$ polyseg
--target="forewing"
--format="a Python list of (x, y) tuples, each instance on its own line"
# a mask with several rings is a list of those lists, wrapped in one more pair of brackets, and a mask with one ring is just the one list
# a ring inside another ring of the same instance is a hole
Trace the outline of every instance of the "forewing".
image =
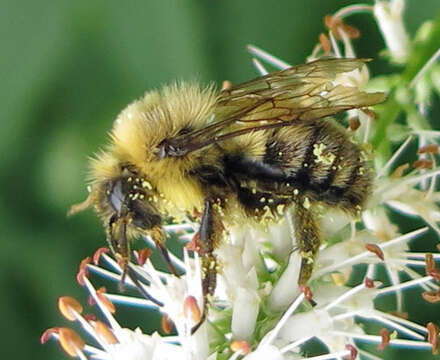
[(270, 74), (230, 88), (221, 92), (218, 104), (218, 118), (232, 118), (243, 122), (268, 121), (275, 121), (308, 120), (320, 118), (338, 113), (345, 110), (370, 106), (383, 101), (385, 97), (383, 93), (366, 93), (354, 87), (342, 85), (340, 75), (360, 68), (368, 59), (323, 59)]
[(209, 145), (213, 143), (254, 131), (285, 126), (297, 121), (307, 121), (321, 118), (354, 108), (360, 108), (370, 106), (384, 101), (385, 97), (384, 93), (368, 93), (351, 86), (343, 85), (342, 74), (348, 73), (363, 66), (368, 59), (322, 59), (303, 65), (297, 66), (236, 85), (222, 91), (216, 104), (216, 111), (213, 122), (205, 128), (168, 140), (159, 151), (164, 156), (182, 156), (187, 153)]

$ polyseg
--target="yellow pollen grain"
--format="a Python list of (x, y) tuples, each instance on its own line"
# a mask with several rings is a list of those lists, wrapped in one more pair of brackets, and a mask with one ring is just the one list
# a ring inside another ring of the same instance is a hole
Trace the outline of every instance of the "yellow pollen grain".
[(309, 209), (311, 205), (310, 202), (309, 198), (307, 197), (306, 196), (303, 203), (303, 207), (307, 209)]
[(336, 157), (333, 153), (329, 152), (331, 153), (325, 154), (323, 153), (326, 148), (326, 146), (322, 143), (318, 144), (314, 144), (313, 147), (314, 147), (313, 152), (316, 158), (314, 161), (317, 163), (322, 163), (326, 165), (331, 165), (334, 161)]
[(277, 211), (279, 215), (283, 215), (284, 214), (284, 210), (285, 206), (284, 204), (281, 204), (277, 206)]
[(152, 190), (152, 188), (151, 184), (147, 181), (144, 180), (142, 183), (142, 187), (145, 188), (149, 189), (147, 190)]

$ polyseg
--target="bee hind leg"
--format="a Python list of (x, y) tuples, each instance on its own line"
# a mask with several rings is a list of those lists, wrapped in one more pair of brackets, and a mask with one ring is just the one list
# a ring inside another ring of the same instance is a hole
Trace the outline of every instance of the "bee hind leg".
[(314, 266), (315, 259), (321, 243), (321, 237), (319, 228), (313, 210), (305, 199), (301, 199), (296, 205), (293, 212), (293, 218), (294, 232), (297, 244), (296, 245), (300, 253), (302, 259), (298, 281), (298, 285), (306, 285), (312, 274)]

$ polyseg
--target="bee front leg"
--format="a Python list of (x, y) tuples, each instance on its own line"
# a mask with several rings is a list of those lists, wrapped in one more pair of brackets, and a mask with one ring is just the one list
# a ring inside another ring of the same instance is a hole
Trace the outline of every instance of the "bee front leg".
[(191, 331), (192, 335), (200, 327), (205, 320), (207, 315), (207, 310), (209, 302), (209, 297), (213, 295), (216, 289), (217, 263), (216, 258), (213, 252), (217, 247), (220, 241), (223, 230), (223, 226), (221, 221), (219, 212), (215, 208), (220, 205), (210, 200), (206, 200), (204, 211), (202, 215), (201, 223), (199, 231), (199, 247), (198, 252), (201, 257), (202, 267), (202, 280), (203, 302), (203, 309), (200, 322), (193, 327)]
[(122, 270), (121, 283), (125, 283), (124, 282), (126, 276), (127, 266), (130, 259), (130, 249), (128, 240), (126, 236), (127, 226), (127, 219), (125, 216), (121, 216), (114, 214), (109, 221), (109, 225), (107, 233), (107, 241), (111, 250), (115, 257), (117, 259)]
[(307, 200), (304, 198), (297, 202), (293, 212), (293, 222), (296, 241), (298, 249), (302, 258), (301, 263), (300, 272), (298, 280), (298, 285), (306, 285), (312, 274), (314, 266), (315, 259), (321, 243), (321, 236), (318, 224), (317, 224), (314, 212)]

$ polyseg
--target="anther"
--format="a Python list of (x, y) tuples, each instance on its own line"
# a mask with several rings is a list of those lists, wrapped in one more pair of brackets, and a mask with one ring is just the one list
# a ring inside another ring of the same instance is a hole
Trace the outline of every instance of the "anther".
[(64, 351), (69, 355), (73, 357), (78, 357), (78, 351), (81, 351), (85, 347), (85, 343), (83, 339), (73, 330), (69, 328), (59, 328), (58, 332), (59, 336), (59, 342)]
[(114, 344), (118, 343), (118, 341), (115, 336), (114, 334), (108, 326), (108, 325), (103, 322), (99, 320), (95, 322), (92, 325), (100, 339), (108, 344)]
[(102, 255), (110, 252), (109, 248), (105, 247), (100, 247), (102, 248), (97, 249), (93, 255), (92, 259), (94, 264), (97, 265), (98, 265), (99, 262)]
[(245, 355), (251, 352), (251, 347), (249, 343), (249, 342), (242, 340), (233, 340), (230, 345), (230, 349), (234, 352), (238, 352), (242, 354), (240, 355)]
[(201, 312), (199, 306), (198, 306), (196, 298), (192, 296), (187, 296), (184, 301), (183, 307), (184, 315), (187, 319), (189, 317), (191, 318), (193, 323), (197, 324), (200, 323), (201, 319)]
[(63, 296), (58, 298), (57, 305), (60, 312), (65, 318), (71, 321), (75, 321), (76, 319), (74, 312), (81, 314), (83, 310), (82, 306), (77, 300), (72, 297), (68, 296)]
[(375, 244), (370, 243), (365, 245), (365, 249), (370, 252), (374, 253), (380, 260), (384, 261), (384, 254), (381, 248), (376, 244)]
[(428, 144), (418, 149), (417, 154), (426, 154), (424, 153), (437, 154), (439, 151), (439, 146), (436, 144)]
[(436, 265), (432, 254), (428, 253), (425, 256), (426, 267), (425, 269), (426, 275), (433, 277), (436, 281), (440, 281), (440, 273), (439, 269), (436, 268)]
[(345, 347), (350, 353), (351, 354), (343, 358), (346, 360), (355, 360), (357, 356), (358, 352), (356, 348), (352, 345), (351, 344), (347, 344)]
[(438, 352), (438, 348), (439, 344), (438, 340), (439, 332), (438, 328), (434, 323), (430, 322), (426, 325), (428, 332), (428, 341), (432, 346), (432, 354), (437, 356)]
[(102, 287), (96, 290), (96, 294), (98, 298), (101, 302), (112, 314), (116, 312), (116, 309), (114, 304), (108, 299), (106, 295), (105, 295), (107, 291), (105, 287)]
[(161, 320), (161, 326), (164, 333), (168, 335), (172, 333), (174, 326), (174, 325), (171, 319), (165, 314), (163, 314)]
[(377, 346), (377, 350), (381, 351), (385, 349), (389, 345), (390, 341), (390, 335), (388, 330), (384, 328), (380, 330), (380, 335), (382, 339), (381, 343)]
[(139, 265), (144, 265), (152, 253), (152, 249), (148, 248), (144, 248), (139, 250), (136, 252), (136, 259)]
[(375, 287), (374, 282), (371, 278), (365, 277), (364, 279), (364, 283), (367, 289), (368, 288), (373, 288)]
[(52, 328), (46, 329), (42, 334), (40, 338), (40, 342), (41, 344), (45, 344), (48, 340), (49, 341), (53, 334), (58, 334), (59, 330), (59, 328), (58, 327), (54, 327)]
[(85, 284), (84, 281), (84, 277), (88, 278), (89, 274), (87, 266), (91, 262), (91, 258), (90, 257), (86, 257), (86, 258), (82, 260), (79, 266), (79, 269), (77, 274), (76, 277), (77, 282), (82, 286), (86, 285)]

